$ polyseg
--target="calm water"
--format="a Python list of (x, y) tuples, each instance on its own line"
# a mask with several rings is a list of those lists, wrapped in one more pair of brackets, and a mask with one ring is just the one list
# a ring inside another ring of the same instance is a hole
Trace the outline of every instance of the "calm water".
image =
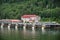
[(2, 30), (4, 29), (0, 29), (0, 40), (60, 40), (60, 30), (54, 30), (50, 29), (40, 30), (42, 29), (30, 30), (29, 29), (25, 30), (21, 29), (17, 30), (13, 29), (9, 30), (6, 29)]

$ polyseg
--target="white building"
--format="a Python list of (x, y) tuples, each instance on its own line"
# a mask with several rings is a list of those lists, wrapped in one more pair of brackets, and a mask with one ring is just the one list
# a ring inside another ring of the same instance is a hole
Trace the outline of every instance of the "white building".
[(21, 15), (21, 20), (23, 20), (23, 22), (39, 22), (40, 18), (39, 16), (35, 15), (23, 15), (22, 17)]

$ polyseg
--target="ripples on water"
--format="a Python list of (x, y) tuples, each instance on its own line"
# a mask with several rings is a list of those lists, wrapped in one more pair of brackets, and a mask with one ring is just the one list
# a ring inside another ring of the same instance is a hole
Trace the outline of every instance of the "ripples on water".
[(60, 40), (60, 30), (55, 30), (47, 29), (43, 30), (39, 29), (33, 30), (26, 30), (20, 29), (22, 30), (18, 29), (18, 30), (13, 29), (7, 30), (8, 29), (3, 29), (1, 30), (0, 28), (0, 40)]

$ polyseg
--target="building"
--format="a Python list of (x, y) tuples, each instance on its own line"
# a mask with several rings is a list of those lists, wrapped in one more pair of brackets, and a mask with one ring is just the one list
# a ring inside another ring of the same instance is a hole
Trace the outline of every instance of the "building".
[(1, 20), (0, 21), (0, 22), (7, 23), (19, 23), (23, 21), (16, 19), (3, 19)]
[(15, 23), (19, 23), (23, 21), (16, 19), (15, 19), (11, 19), (10, 22)]
[(21, 15), (21, 20), (24, 22), (39, 22), (40, 18), (39, 16), (35, 15), (23, 15), (22, 17)]

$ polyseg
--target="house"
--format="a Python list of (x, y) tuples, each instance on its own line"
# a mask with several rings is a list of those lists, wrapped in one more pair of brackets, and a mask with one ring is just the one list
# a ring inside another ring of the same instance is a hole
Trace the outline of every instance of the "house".
[(21, 20), (24, 22), (39, 22), (40, 18), (39, 16), (35, 15), (23, 15), (22, 17), (21, 15)]

